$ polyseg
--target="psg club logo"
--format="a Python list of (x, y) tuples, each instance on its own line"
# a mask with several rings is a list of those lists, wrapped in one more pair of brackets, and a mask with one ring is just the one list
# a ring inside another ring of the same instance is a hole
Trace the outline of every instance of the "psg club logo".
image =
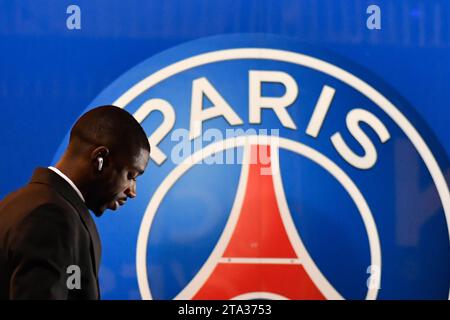
[(152, 148), (150, 165), (138, 184), (138, 198), (116, 215), (110, 214), (97, 220), (104, 247), (102, 287), (106, 297), (128, 298), (125, 293), (136, 292), (142, 299), (447, 299), (449, 295), (450, 269), (449, 231), (450, 197), (445, 172), (449, 172), (448, 162), (432, 135), (410, 105), (384, 83), (361, 68), (333, 54), (307, 47), (288, 39), (262, 35), (233, 35), (202, 39), (179, 46), (152, 57), (125, 73), (96, 98), (89, 108), (104, 104), (114, 104), (131, 112), (147, 131)]

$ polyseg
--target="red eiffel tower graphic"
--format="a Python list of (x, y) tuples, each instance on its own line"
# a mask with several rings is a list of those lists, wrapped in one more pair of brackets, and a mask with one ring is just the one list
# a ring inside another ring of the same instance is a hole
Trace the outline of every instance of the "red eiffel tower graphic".
[[(280, 299), (294, 299), (298, 300), (309, 299), (341, 298), (318, 271), (309, 273), (298, 253), (299, 249), (295, 250), (281, 211), (274, 184), (274, 175), (279, 173), (279, 167), (272, 168), (271, 146), (265, 145), (253, 145), (247, 147), (250, 151), (251, 161), (243, 166), (247, 165), (248, 172), (245, 178), (241, 206), (235, 214), (235, 224), (229, 222), (225, 228), (231, 228), (227, 243), (222, 244), (222, 250), (216, 249), (206, 264), (205, 270), (201, 271), (177, 298), (208, 299), (259, 298)], [(335, 293), (325, 295), (327, 290)], [(319, 270), (315, 266), (309, 270)], [(308, 259), (310, 266), (312, 260)], [(314, 279), (310, 273), (314, 273)], [(301, 244), (302, 250), (306, 251)]]

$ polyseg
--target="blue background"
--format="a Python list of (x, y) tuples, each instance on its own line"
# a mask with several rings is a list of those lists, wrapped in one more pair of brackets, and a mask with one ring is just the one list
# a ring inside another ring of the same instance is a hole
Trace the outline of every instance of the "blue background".
[[(415, 119), (424, 123), (427, 141), (432, 141), (443, 158), (450, 153), (450, 141), (448, 132), (450, 92), (450, 3), (446, 1), (352, 1), (345, 0), (303, 1), (56, 1), (0, 1), (0, 155), (0, 198), (26, 183), (35, 167), (50, 165), (61, 142), (75, 120), (100, 92), (126, 71), (155, 54), (184, 42), (214, 35), (241, 33), (267, 33), (290, 37), (298, 41), (336, 54), (353, 62), (385, 82), (414, 108)], [(367, 30), (366, 25), (366, 9), (372, 3), (381, 7), (382, 30)], [(76, 3), (81, 9), (81, 30), (67, 30), (66, 25), (66, 7)], [(134, 273), (134, 266), (130, 264), (129, 269), (119, 270), (124, 278)], [(118, 251), (126, 250), (126, 244), (117, 239), (115, 244)], [(104, 288), (108, 293), (108, 272), (103, 272)], [(136, 220), (123, 227), (133, 229), (140, 223)], [(138, 292), (127, 292), (127, 298), (139, 298)], [(126, 283), (115, 283), (116, 290), (126, 289)], [(103, 233), (101, 238), (111, 238), (108, 233)], [(102, 219), (115, 219), (106, 216)]]
[[(347, 0), (309, 1), (200, 1), (121, 1), (117, 0), (99, 1), (15, 1), (1, 0), (0, 5), (0, 103), (1, 110), (0, 151), (3, 156), (0, 165), (0, 197), (28, 181), (32, 171), (36, 166), (49, 164), (62, 139), (75, 120), (92, 100), (115, 79), (130, 68), (156, 53), (180, 43), (206, 36), (230, 33), (256, 32), (286, 35), (311, 44), (327, 48), (352, 60), (386, 81), (413, 105), (444, 146), (446, 153), (450, 154), (450, 141), (448, 132), (450, 91), (450, 3), (446, 1), (351, 1)], [(366, 25), (366, 9), (372, 3), (381, 7), (382, 30), (367, 30)], [(81, 30), (68, 30), (66, 26), (66, 9), (72, 3), (81, 7)]]

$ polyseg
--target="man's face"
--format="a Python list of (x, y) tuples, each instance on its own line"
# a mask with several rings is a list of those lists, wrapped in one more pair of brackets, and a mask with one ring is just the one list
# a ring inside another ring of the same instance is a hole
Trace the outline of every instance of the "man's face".
[(128, 198), (132, 198), (136, 197), (136, 181), (137, 177), (143, 174), (149, 160), (149, 152), (146, 150), (141, 148), (134, 156), (127, 156), (119, 154), (110, 156), (110, 163), (104, 170), (101, 181), (99, 181), (95, 196), (97, 205), (92, 209), (97, 216), (100, 216), (106, 209), (117, 210), (120, 206), (124, 205)]

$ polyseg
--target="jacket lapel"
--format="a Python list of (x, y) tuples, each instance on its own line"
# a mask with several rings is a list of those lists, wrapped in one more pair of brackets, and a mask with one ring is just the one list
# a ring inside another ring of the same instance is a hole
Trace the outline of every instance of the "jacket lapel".
[(41, 183), (49, 185), (59, 193), (72, 205), (79, 215), (90, 236), (91, 244), (91, 253), (92, 261), (98, 278), (101, 254), (101, 244), (98, 232), (96, 226), (86, 205), (68, 182), (51, 170), (47, 168), (37, 168), (34, 173), (30, 183)]

